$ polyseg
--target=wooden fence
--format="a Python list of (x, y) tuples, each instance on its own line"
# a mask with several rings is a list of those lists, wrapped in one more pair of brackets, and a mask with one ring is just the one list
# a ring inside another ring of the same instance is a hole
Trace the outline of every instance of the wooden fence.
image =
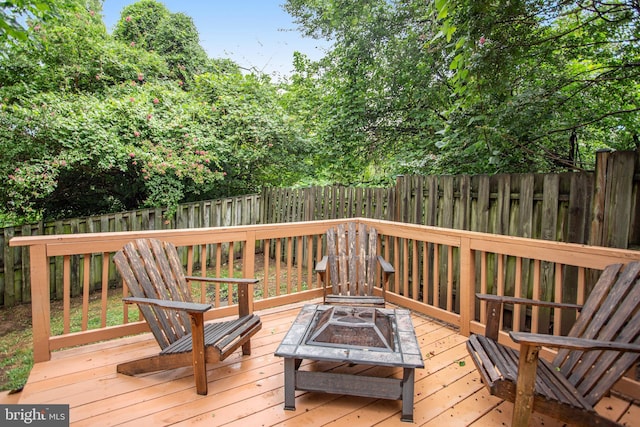
[[(215, 200), (204, 201), (179, 205), (175, 214), (168, 217), (165, 209), (147, 209), (96, 216), (56, 221), (4, 228), (0, 238), (0, 307), (31, 302), (29, 268), (29, 255), (25, 248), (9, 248), (9, 241), (12, 237), (42, 235), (132, 231), (159, 230), (257, 224), (259, 220), (259, 194)], [(60, 258), (51, 263), (51, 298), (62, 299), (63, 285), (63, 260)], [(84, 266), (78, 257), (72, 257), (70, 270), (72, 289), (72, 295), (79, 295)], [(101, 255), (92, 256), (90, 264), (91, 286), (93, 290), (101, 281)], [(110, 262), (109, 278), (117, 285), (114, 265)]]
[[(256, 195), (181, 205), (175, 215), (167, 221), (162, 210), (145, 210), (5, 229), (0, 238), (0, 307), (30, 301), (29, 259), (26, 248), (8, 248), (8, 240), (14, 236), (112, 231), (126, 231), (278, 223), (360, 217), (506, 235), (619, 248), (640, 248), (640, 170), (638, 152), (603, 152), (597, 153), (596, 172), (548, 174), (516, 174), (465, 176), (399, 176), (393, 188), (361, 188), (336, 186), (295, 189), (285, 188), (264, 189), (261, 195)], [(62, 291), (62, 259), (51, 264), (51, 296), (59, 299)], [(78, 268), (71, 268), (72, 296), (79, 292), (83, 266), (79, 259), (71, 258)], [(91, 283), (99, 284), (101, 278), (91, 273)], [(90, 263), (99, 266), (102, 261), (98, 254)], [(112, 270), (109, 275), (115, 279), (115, 274)]]
[(466, 176), (399, 176), (393, 188), (316, 187), (299, 189), (269, 189), (262, 192), (261, 223), (272, 223), (362, 217), (521, 237), (621, 248), (640, 247), (640, 209), (639, 176), (640, 170), (638, 152), (616, 152), (605, 151), (597, 153), (596, 172), (545, 174), (515, 174)]

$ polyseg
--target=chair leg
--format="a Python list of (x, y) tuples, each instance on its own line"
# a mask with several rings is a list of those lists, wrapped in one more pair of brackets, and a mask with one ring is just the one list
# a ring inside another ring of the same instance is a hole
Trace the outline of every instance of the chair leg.
[(516, 386), (516, 394), (512, 423), (512, 427), (527, 427), (529, 424), (533, 408), (536, 375), (538, 360), (538, 354), (540, 347), (521, 343), (519, 361), (518, 376)]
[(251, 353), (251, 341), (249, 340), (243, 344), (242, 347), (242, 351), (243, 355), (250, 355)]
[(193, 368), (197, 393), (201, 395), (206, 395), (208, 391), (205, 354), (204, 335), (204, 324), (203, 313), (189, 313), (190, 315), (192, 332), (192, 346)]
[(323, 291), (323, 304), (326, 304), (326, 299), (327, 291), (326, 284), (327, 286), (325, 279), (326, 281), (326, 273), (319, 273), (320, 279), (320, 281), (319, 281), (322, 287)]

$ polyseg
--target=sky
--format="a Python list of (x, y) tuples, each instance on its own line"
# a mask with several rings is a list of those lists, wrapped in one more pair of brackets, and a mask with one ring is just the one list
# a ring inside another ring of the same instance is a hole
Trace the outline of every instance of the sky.
[[(321, 58), (329, 45), (328, 42), (304, 37), (297, 31), (290, 15), (282, 8), (283, 0), (158, 0), (172, 13), (182, 12), (192, 18), (199, 32), (200, 44), (211, 58), (229, 58), (244, 68), (257, 70), (277, 78), (290, 75), (293, 70), (293, 51), (299, 51), (313, 60)], [(120, 17), (121, 11), (125, 6), (135, 3), (135, 0), (105, 0), (103, 6), (103, 16), (107, 29), (111, 33)]]

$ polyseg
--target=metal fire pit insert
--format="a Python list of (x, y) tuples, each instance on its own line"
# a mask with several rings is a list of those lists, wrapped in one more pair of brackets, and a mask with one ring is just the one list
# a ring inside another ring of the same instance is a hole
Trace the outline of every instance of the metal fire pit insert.
[(317, 312), (312, 327), (305, 343), (312, 345), (333, 346), (344, 348), (354, 347), (363, 348), (371, 348), (386, 351), (394, 351), (395, 346), (392, 322), (392, 317), (375, 308), (337, 307), (333, 307), (327, 310)]
[[(361, 307), (357, 308), (321, 305), (304, 305), (274, 355), (284, 357), (285, 409), (295, 410), (295, 390), (301, 390), (387, 399), (402, 400), (402, 421), (413, 421), (414, 382), (415, 368), (425, 368), (409, 310)], [(299, 370), (303, 359), (341, 363), (404, 368), (402, 378), (379, 377), (360, 374), (313, 370)]]

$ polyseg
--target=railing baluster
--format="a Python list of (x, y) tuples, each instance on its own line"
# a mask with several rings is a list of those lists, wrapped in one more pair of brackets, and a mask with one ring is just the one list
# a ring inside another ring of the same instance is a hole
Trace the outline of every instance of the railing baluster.
[[(561, 264), (555, 263), (554, 288), (554, 301), (559, 303), (563, 302), (562, 293), (562, 271), (563, 269)], [(553, 331), (554, 335), (560, 335), (561, 331), (562, 324), (561, 320), (562, 318), (561, 314), (561, 310), (555, 309), (553, 311), (553, 317), (554, 321), (553, 326)]]
[(286, 282), (287, 294), (291, 294), (292, 290), (293, 261), (293, 242), (292, 237), (286, 237), (286, 259), (287, 273)]
[[(318, 262), (321, 260), (324, 253), (323, 244), (323, 239), (322, 235), (317, 237), (316, 252), (316, 262)], [(315, 276), (315, 281), (318, 285), (318, 289), (319, 288), (325, 285), (324, 284), (320, 282), (320, 275), (316, 273)]]
[(66, 334), (70, 333), (70, 312), (71, 296), (70, 298), (71, 290), (71, 256), (67, 255), (63, 257), (63, 333)]
[[(504, 296), (505, 281), (504, 260), (504, 256), (501, 254), (497, 254), (497, 282), (496, 286), (497, 290), (497, 295)], [(503, 330), (503, 317), (501, 314), (500, 319), (499, 330)]]
[(187, 246), (187, 260), (186, 273), (189, 277), (193, 275), (193, 261), (194, 255), (193, 257), (194, 248), (191, 244), (190, 246)]
[[(522, 297), (522, 257), (516, 257), (515, 272), (514, 297)], [(515, 331), (521, 331), (521, 323), (522, 309), (523, 307), (519, 304), (515, 304), (514, 307), (513, 312), (512, 329)]]
[[(222, 251), (222, 243), (215, 243), (216, 252), (216, 262), (215, 277), (221, 277)], [(214, 283), (214, 306), (219, 308), (221, 303), (220, 298), (220, 283)]]
[(264, 264), (263, 270), (264, 268), (263, 277), (263, 298), (269, 298), (269, 283), (270, 261), (269, 254), (271, 246), (270, 241), (265, 241), (264, 246), (263, 244), (264, 249), (263, 266)]
[[(200, 248), (201, 277), (207, 277), (207, 259), (208, 261), (207, 252), (207, 245), (201, 245)], [(200, 296), (201, 294), (200, 303), (206, 303), (208, 299), (207, 296), (207, 291), (209, 287), (206, 282), (202, 281), (200, 284)]]
[(412, 298), (415, 300), (419, 300), (419, 261), (420, 259), (418, 251), (418, 241), (413, 238), (411, 242), (412, 248), (411, 254), (412, 262)]
[(275, 281), (275, 292), (276, 296), (280, 296), (281, 292), (280, 288), (281, 266), (281, 259), (282, 243), (281, 238), (276, 238), (275, 257), (275, 276), (276, 274)]
[[(481, 253), (480, 270), (481, 268), (480, 275), (480, 293), (487, 293), (487, 252), (483, 251)], [(482, 301), (480, 304), (480, 321), (483, 322), (486, 320), (486, 302)]]
[(409, 292), (409, 255), (410, 257), (409, 248), (409, 244), (408, 239), (404, 238), (402, 241), (402, 247), (403, 261), (402, 259), (403, 266), (402, 273), (404, 277), (402, 282), (403, 284), (403, 296), (410, 297)]
[(88, 329), (89, 315), (89, 306), (90, 284), (90, 254), (84, 254), (83, 257), (83, 288), (82, 311), (82, 331), (86, 331)]
[(307, 246), (306, 251), (307, 278), (307, 288), (311, 289), (315, 288), (314, 283), (313, 271), (314, 267), (313, 250), (313, 245), (315, 236), (307, 236), (306, 239)]
[[(447, 248), (447, 287), (446, 285), (447, 293), (447, 301), (446, 308), (449, 312), (453, 311), (453, 276), (454, 272), (453, 263), (453, 248), (450, 244)], [(460, 297), (458, 294), (458, 298)]]
[[(539, 259), (535, 259), (534, 262), (533, 289), (533, 299), (539, 299), (541, 294), (541, 280), (542, 276), (541, 271), (542, 264)], [(540, 308), (541, 307), (537, 306), (532, 307), (531, 331), (534, 333), (538, 333), (539, 329), (539, 318)]]
[(101, 327), (103, 328), (107, 326), (108, 295), (109, 275), (109, 267), (110, 255), (106, 252), (102, 252), (102, 264), (101, 287)]
[(440, 248), (438, 244), (434, 244), (433, 247), (433, 269), (432, 267), (433, 275), (432, 293), (433, 295), (433, 307), (440, 307), (440, 287), (439, 260)]
[(586, 269), (583, 267), (579, 267), (578, 270), (577, 281), (578, 279), (577, 288), (577, 296), (576, 303), (582, 305), (586, 299)]
[(422, 272), (422, 290), (423, 296), (422, 301), (424, 304), (428, 304), (428, 297), (429, 291), (428, 293), (429, 287), (428, 288), (429, 280), (429, 243), (425, 242), (422, 242), (422, 265), (423, 263)]
[(302, 291), (303, 289), (302, 283), (303, 277), (303, 249), (302, 251), (303, 243), (303, 237), (296, 237), (296, 254), (295, 258), (297, 269), (297, 291)]
[[(234, 267), (235, 251), (235, 247), (236, 241), (231, 241), (233, 242), (229, 242), (228, 259), (228, 277), (234, 277)], [(226, 284), (227, 292), (227, 301), (228, 305), (233, 305), (233, 288), (230, 284)]]

